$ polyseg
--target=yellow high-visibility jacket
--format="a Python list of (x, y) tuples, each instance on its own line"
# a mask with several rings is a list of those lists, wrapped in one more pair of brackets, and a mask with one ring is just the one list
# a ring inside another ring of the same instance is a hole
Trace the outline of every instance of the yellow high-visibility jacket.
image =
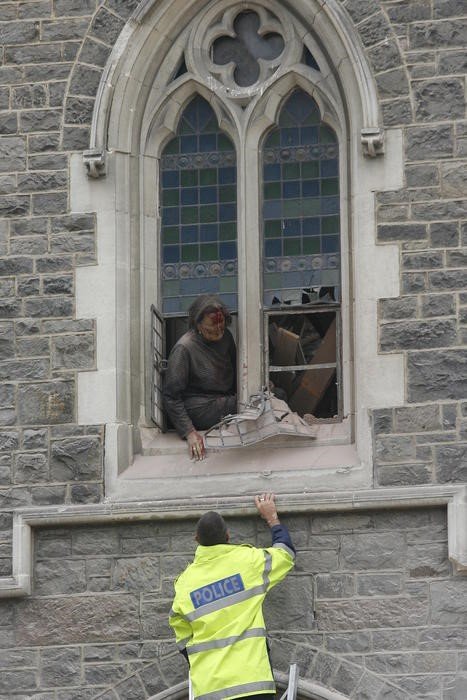
[(269, 548), (261, 549), (247, 545), (229, 545), (198, 546), (193, 563), (188, 566), (175, 582), (175, 596), (169, 621), (174, 631), (178, 648), (187, 650), (194, 696), (198, 700), (220, 700), (261, 693), (275, 693), (275, 686), (267, 652), (266, 633), (262, 610), (262, 606), (266, 593), (284, 578), (294, 565), (294, 552), (285, 544), (277, 543)]

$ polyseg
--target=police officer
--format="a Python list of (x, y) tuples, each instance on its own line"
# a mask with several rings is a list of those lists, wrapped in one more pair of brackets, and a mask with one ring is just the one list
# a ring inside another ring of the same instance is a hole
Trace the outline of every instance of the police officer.
[(175, 582), (175, 595), (169, 621), (175, 633), (177, 646), (189, 662), (194, 696), (196, 700), (225, 700), (247, 696), (251, 699), (258, 695), (258, 700), (272, 700), (276, 691), (269, 659), (262, 605), (267, 592), (284, 578), (294, 565), (295, 550), (286, 527), (279, 522), (273, 493), (266, 493), (255, 497), (255, 503), (260, 515), (271, 529), (272, 547), (262, 549), (247, 545), (233, 545), (229, 543), (229, 534), (224, 520), (218, 513), (211, 511), (202, 516), (197, 525), (196, 538), (198, 545), (193, 562), (182, 573)]

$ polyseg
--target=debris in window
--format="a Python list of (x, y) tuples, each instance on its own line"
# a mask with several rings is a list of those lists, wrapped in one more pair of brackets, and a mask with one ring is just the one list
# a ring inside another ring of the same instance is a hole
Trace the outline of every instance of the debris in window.
[(280, 435), (292, 435), (296, 437), (314, 438), (314, 432), (304, 420), (290, 409), (286, 402), (273, 395), (270, 391), (264, 390), (258, 394), (251, 396), (247, 404), (240, 413), (228, 416), (204, 434), (206, 448), (232, 448), (251, 445), (272, 437)]

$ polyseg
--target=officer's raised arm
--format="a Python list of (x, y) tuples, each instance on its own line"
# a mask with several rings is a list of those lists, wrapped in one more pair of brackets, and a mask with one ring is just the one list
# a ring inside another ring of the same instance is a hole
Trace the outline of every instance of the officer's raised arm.
[(260, 515), (271, 529), (272, 543), (272, 547), (280, 547), (288, 550), (294, 558), (296, 551), (293, 544), (287, 527), (281, 523), (279, 519), (275, 502), (275, 495), (272, 493), (265, 493), (255, 496), (255, 503)]

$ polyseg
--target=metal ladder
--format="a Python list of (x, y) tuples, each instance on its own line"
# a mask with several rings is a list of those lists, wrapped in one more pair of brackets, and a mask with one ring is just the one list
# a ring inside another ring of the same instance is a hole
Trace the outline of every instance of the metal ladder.
[[(297, 695), (299, 675), (298, 666), (296, 663), (290, 664), (289, 670), (288, 685), (286, 689), (280, 699), (281, 700), (296, 700)], [(189, 676), (188, 684), (189, 692), (189, 700), (194, 700), (193, 690), (192, 686), (191, 677)]]

